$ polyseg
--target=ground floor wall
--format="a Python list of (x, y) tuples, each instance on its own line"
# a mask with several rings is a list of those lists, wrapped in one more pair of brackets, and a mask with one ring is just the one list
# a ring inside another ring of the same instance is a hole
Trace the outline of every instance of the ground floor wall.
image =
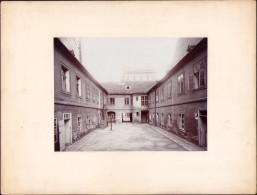
[[(184, 104), (167, 106), (163, 107), (151, 108), (149, 110), (149, 124), (155, 125), (164, 129), (172, 131), (179, 134), (184, 134), (188, 136), (203, 146), (207, 145), (207, 100), (203, 102), (197, 102)], [(200, 139), (206, 139), (200, 143)], [(199, 135), (203, 131), (203, 135)], [(203, 116), (200, 114), (204, 112)], [(154, 114), (156, 109), (156, 115)], [(204, 124), (206, 127), (202, 127)], [(205, 138), (201, 138), (201, 136), (204, 137)]]
[(64, 150), (67, 145), (71, 144), (75, 141), (79, 139), (87, 133), (92, 130), (98, 128), (106, 126), (106, 121), (107, 117), (106, 114), (106, 110), (97, 108), (89, 108), (71, 105), (65, 105), (55, 104), (54, 113), (54, 117), (57, 124), (57, 128), (59, 136), (59, 143), (60, 147), (59, 148), (60, 150)]
[(147, 123), (148, 121), (148, 110), (142, 109), (132, 109), (134, 110), (128, 109), (122, 109), (118, 110), (110, 109), (111, 110), (107, 110), (107, 114), (109, 117), (113, 114), (115, 122), (119, 123), (124, 122), (142, 123), (143, 122)]

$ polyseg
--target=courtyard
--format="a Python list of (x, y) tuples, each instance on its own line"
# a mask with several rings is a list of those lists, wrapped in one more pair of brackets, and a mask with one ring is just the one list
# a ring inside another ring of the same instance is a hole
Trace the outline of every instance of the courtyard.
[(97, 129), (82, 138), (66, 148), (66, 151), (187, 151), (192, 150), (199, 151), (203, 149), (187, 141), (164, 130), (157, 127), (152, 126), (148, 124), (119, 123), (116, 124), (114, 123), (111, 131), (110, 126), (103, 129)]

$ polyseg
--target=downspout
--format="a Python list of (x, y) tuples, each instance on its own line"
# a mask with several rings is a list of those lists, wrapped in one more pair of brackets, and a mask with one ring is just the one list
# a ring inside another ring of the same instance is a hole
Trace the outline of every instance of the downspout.
[(132, 112), (131, 117), (131, 121), (133, 124), (133, 115), (134, 111), (133, 106), (133, 95), (131, 93), (130, 97), (131, 95), (131, 112)]

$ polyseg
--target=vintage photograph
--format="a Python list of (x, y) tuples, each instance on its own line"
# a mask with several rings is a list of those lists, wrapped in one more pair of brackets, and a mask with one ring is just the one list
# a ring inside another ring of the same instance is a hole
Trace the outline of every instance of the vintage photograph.
[(208, 58), (207, 45), (208, 39), (199, 37), (178, 38), (105, 38), (57, 37), (53, 39), (54, 49), (54, 140), (55, 146), (53, 151), (207, 151), (208, 140), (207, 109), (207, 70)]

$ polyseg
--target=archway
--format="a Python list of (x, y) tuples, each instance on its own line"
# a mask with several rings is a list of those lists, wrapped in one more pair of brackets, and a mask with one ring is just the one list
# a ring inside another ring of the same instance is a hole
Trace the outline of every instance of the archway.
[(112, 122), (116, 122), (116, 113), (112, 111), (108, 111), (110, 112), (107, 112), (109, 122), (111, 118), (112, 120)]

